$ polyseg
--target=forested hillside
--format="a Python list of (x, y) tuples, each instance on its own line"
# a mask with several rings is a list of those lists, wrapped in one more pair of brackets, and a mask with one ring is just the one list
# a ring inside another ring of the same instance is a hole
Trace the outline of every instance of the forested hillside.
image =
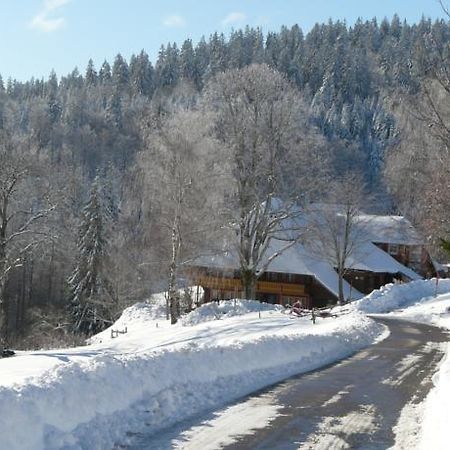
[[(423, 19), (417, 24), (406, 24), (395, 15), (391, 20), (358, 22), (351, 26), (338, 22), (317, 25), (305, 35), (298, 26), (264, 34), (260, 29), (245, 28), (226, 36), (216, 33), (194, 44), (191, 40), (161, 46), (157, 61), (151, 62), (144, 50), (127, 61), (121, 55), (96, 67), (90, 60), (85, 70), (77, 69), (63, 77), (52, 72), (47, 80), (31, 78), (28, 82), (0, 79), (0, 293), (3, 336), (12, 342), (22, 339), (22, 345), (45, 345), (69, 335), (72, 329), (89, 334), (108, 324), (124, 306), (162, 288), (177, 289), (178, 267), (197, 254), (220, 244), (222, 224), (233, 217), (233, 197), (251, 183), (258, 199), (274, 194), (291, 200), (316, 201), (325, 197), (330, 180), (356, 179), (367, 187), (366, 192), (379, 200), (370, 206), (378, 211), (403, 213), (425, 232), (436, 254), (440, 240), (448, 241), (450, 232), (450, 157), (450, 105), (449, 22)], [(233, 154), (241, 171), (238, 175), (231, 165), (229, 151), (251, 135), (261, 152), (250, 164), (245, 153)], [(82, 304), (85, 296), (97, 298), (95, 306)], [(247, 97), (237, 105), (237, 85)]]

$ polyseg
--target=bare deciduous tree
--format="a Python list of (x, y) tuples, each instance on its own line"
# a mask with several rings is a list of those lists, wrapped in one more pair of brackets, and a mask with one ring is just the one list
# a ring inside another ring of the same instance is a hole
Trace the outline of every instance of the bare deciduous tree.
[[(388, 155), (385, 172), (387, 181), (391, 191), (396, 198), (401, 212), (409, 217), (420, 226), (432, 248), (438, 253), (441, 240), (450, 239), (450, 217), (448, 206), (450, 175), (449, 167), (450, 155), (450, 68), (449, 61), (450, 49), (448, 45), (440, 43), (432, 31), (424, 36), (418, 44), (416, 51), (420, 77), (419, 91), (413, 95), (405, 96), (404, 107), (398, 113), (402, 139), (394, 150)], [(441, 0), (440, 5), (448, 16), (448, 10)]]
[(368, 204), (368, 198), (361, 178), (357, 176), (351, 176), (344, 180), (337, 180), (330, 183), (330, 189), (325, 203), (311, 205), (306, 211), (306, 218), (307, 230), (304, 241), (307, 248), (320, 259), (324, 259), (334, 267), (338, 275), (338, 303), (342, 304), (345, 300), (344, 291), (344, 277), (350, 267), (349, 260), (366, 241), (364, 225), (358, 218), (362, 206)]
[(50, 203), (49, 196), (45, 186), (43, 186), (32, 155), (22, 155), (19, 148), (15, 146), (10, 136), (4, 130), (0, 136), (0, 340), (0, 344), (4, 343), (7, 331), (6, 326), (7, 312), (5, 308), (5, 293), (8, 280), (13, 270), (21, 265), (27, 257), (49, 238), (48, 230), (43, 225), (43, 220), (55, 209)]
[(147, 150), (140, 155), (138, 167), (142, 171), (145, 191), (152, 214), (157, 216), (157, 220), (164, 230), (161, 243), (164, 248), (162, 253), (166, 255), (168, 298), (171, 322), (175, 324), (180, 314), (180, 298), (178, 280), (181, 265), (206, 245), (208, 236), (215, 228), (214, 217), (219, 209), (220, 196), (216, 194), (221, 178), (220, 174), (223, 170), (217, 158), (217, 143), (211, 136), (212, 121), (207, 113), (181, 109), (170, 117), (159, 119), (155, 129), (150, 130), (146, 138)]
[(299, 199), (299, 189), (308, 177), (302, 177), (306, 171), (313, 171), (314, 167), (302, 168), (301, 163), (307, 153), (313, 154), (317, 141), (314, 134), (307, 125), (304, 103), (297, 90), (278, 72), (265, 65), (252, 65), (242, 69), (229, 71), (221, 74), (209, 85), (205, 96), (207, 101), (216, 107), (216, 133), (223, 146), (230, 170), (229, 174), (231, 194), (227, 199), (228, 220), (236, 236), (236, 249), (239, 257), (241, 278), (246, 298), (255, 298), (256, 279), (278, 255), (294, 243), (295, 239), (273, 254), (267, 254), (270, 243), (279, 233), (283, 223), (294, 214), (298, 213), (298, 208), (294, 205)]

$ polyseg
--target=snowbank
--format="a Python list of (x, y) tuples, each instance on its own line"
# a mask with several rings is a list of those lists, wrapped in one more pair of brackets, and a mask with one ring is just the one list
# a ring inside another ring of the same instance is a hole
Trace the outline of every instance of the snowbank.
[[(361, 300), (354, 303), (356, 309), (369, 313), (387, 313), (391, 317), (439, 326), (450, 330), (450, 279), (416, 281), (405, 284), (391, 284), (373, 292)], [(399, 424), (396, 428), (397, 440), (407, 442), (420, 450), (445, 450), (449, 448), (448, 441), (448, 428), (450, 424), (450, 343), (445, 344), (446, 355), (440, 365), (439, 371), (433, 377), (434, 386), (423, 404), (418, 405), (413, 403), (406, 406), (404, 416), (408, 416), (408, 409), (412, 409), (416, 417), (406, 419), (406, 429)], [(415, 425), (420, 429), (411, 431), (411, 421), (417, 421)], [(397, 443), (393, 448), (397, 449), (405, 448), (402, 444)]]
[(384, 313), (403, 308), (409, 307), (418, 302), (422, 303), (427, 301), (436, 294), (442, 294), (450, 292), (450, 279), (443, 279), (436, 281), (436, 279), (429, 280), (419, 280), (408, 283), (398, 284), (388, 284), (373, 292), (362, 299), (353, 303), (358, 310), (367, 313)]
[(441, 363), (438, 373), (433, 376), (433, 381), (434, 387), (426, 399), (424, 407), (424, 415), (419, 449), (424, 450), (432, 449), (435, 450), (446, 450), (449, 448), (448, 437), (448, 431), (450, 424), (450, 343), (447, 343), (446, 355)]
[(345, 357), (374, 341), (383, 328), (357, 311), (337, 318), (319, 319), (314, 326), (308, 318), (293, 318), (264, 305), (263, 313), (250, 312), (256, 305), (244, 302), (236, 310), (245, 314), (230, 317), (232, 310), (222, 305), (222, 320), (204, 321), (209, 315), (207, 306), (192, 314), (185, 322), (191, 326), (171, 326), (161, 318), (161, 311), (152, 306), (140, 304), (126, 310), (113, 328), (128, 327), (128, 332), (113, 339), (107, 331), (94, 338), (89, 346), (64, 351), (30, 352), (0, 362), (0, 448), (9, 450), (110, 449), (116, 442), (125, 443), (127, 432), (156, 431), (188, 416), (213, 408), (292, 375), (314, 369)]
[(252, 300), (244, 300), (237, 299), (233, 300), (223, 300), (219, 302), (213, 302), (205, 304), (190, 313), (182, 319), (182, 324), (185, 326), (192, 326), (203, 322), (222, 319), (254, 312), (267, 312), (284, 311), (284, 308), (280, 305), (270, 304)]

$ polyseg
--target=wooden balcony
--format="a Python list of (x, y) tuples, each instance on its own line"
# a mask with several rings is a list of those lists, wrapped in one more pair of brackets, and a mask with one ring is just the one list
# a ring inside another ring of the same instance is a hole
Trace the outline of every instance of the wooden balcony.
[[(283, 296), (305, 296), (305, 286), (298, 284), (272, 281), (257, 281), (257, 293), (270, 294), (279, 294)], [(231, 278), (207, 276), (200, 276), (196, 278), (195, 283), (205, 288), (223, 291), (228, 291), (241, 292), (243, 289), (241, 280), (236, 278)]]

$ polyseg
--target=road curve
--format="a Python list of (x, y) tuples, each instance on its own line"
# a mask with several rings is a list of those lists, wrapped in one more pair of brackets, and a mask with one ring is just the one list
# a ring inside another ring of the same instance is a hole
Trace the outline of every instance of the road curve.
[(191, 450), (242, 449), (312, 449), (316, 450), (345, 449), (386, 449), (394, 445), (395, 436), (393, 430), (404, 406), (421, 403), (431, 388), (431, 379), (443, 354), (441, 343), (449, 339), (444, 331), (434, 327), (389, 319), (376, 319), (390, 328), (390, 335), (384, 340), (334, 365), (290, 379), (245, 398), (226, 407), (177, 426), (157, 435), (139, 437), (129, 449), (149, 449), (156, 450), (179, 449)]

